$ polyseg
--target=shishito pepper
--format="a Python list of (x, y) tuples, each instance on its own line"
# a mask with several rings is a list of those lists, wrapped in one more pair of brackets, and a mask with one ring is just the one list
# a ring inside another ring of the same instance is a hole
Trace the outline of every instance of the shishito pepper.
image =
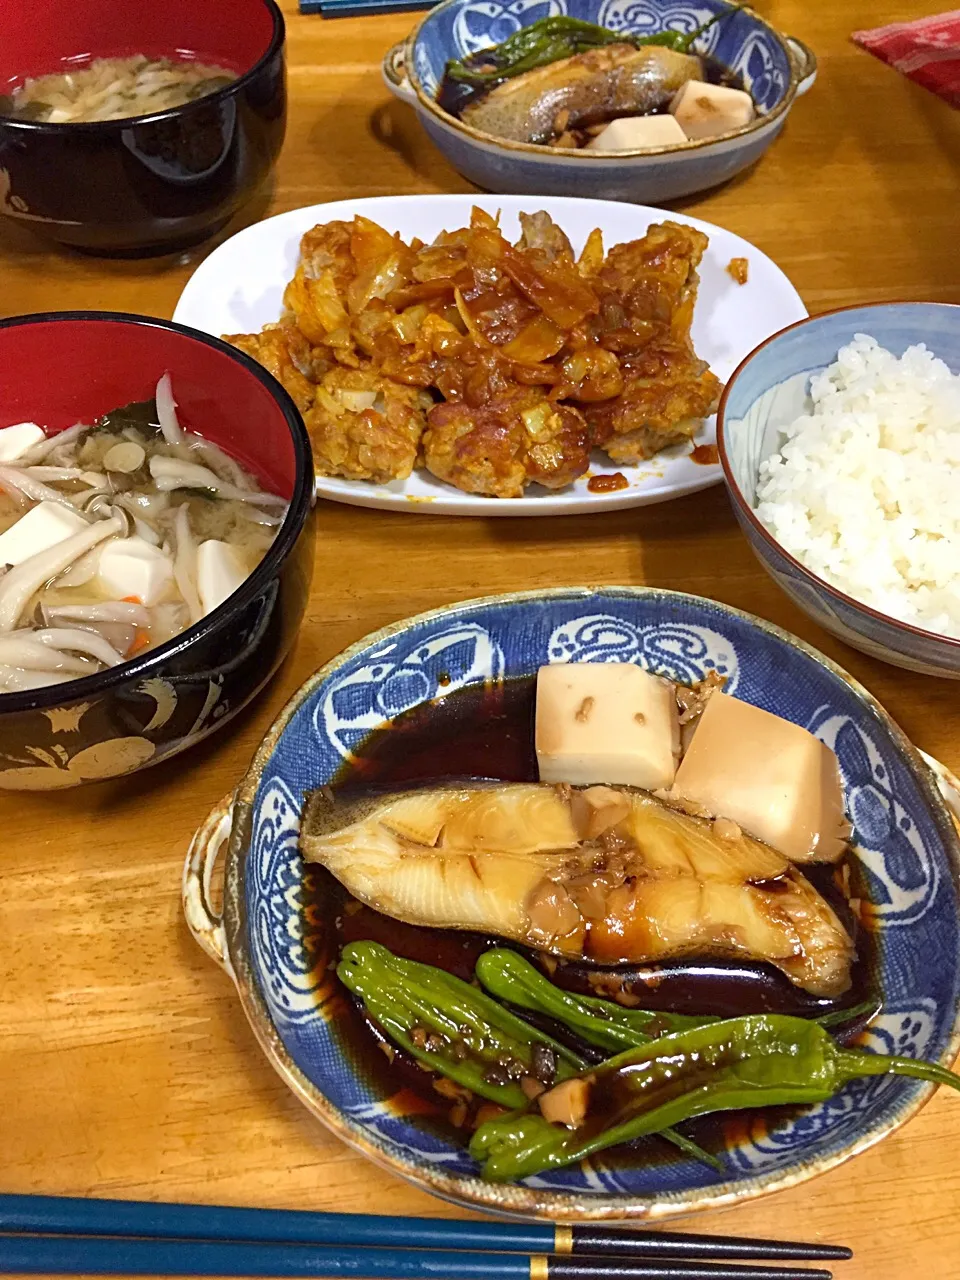
[[(533, 1080), (545, 1086), (576, 1077), (586, 1065), (578, 1055), (509, 1011), (475, 987), (435, 967), (397, 957), (380, 944), (364, 940), (346, 945), (336, 971), (343, 984), (362, 999), (368, 1013), (388, 1037), (424, 1066), (447, 1077), (481, 1097), (515, 1110), (529, 1101), (521, 1082)], [(688, 1139), (671, 1131), (661, 1135), (687, 1154), (717, 1167), (717, 1160)]]
[(493, 948), (480, 955), (476, 965), (476, 975), (486, 990), (496, 997), (526, 1010), (551, 1017), (561, 1022), (590, 1044), (615, 1052), (645, 1044), (665, 1033), (673, 1033), (714, 1022), (718, 1019), (623, 1007), (609, 1000), (572, 993), (555, 986), (533, 965), (517, 952), (504, 948)]
[(523, 1114), (490, 1120), (476, 1130), (469, 1151), (483, 1165), (484, 1176), (493, 1180), (514, 1180), (567, 1165), (600, 1151), (707, 1113), (761, 1106), (816, 1103), (827, 1100), (845, 1084), (860, 1077), (888, 1074), (905, 1075), (960, 1089), (960, 1077), (940, 1066), (908, 1058), (852, 1051), (838, 1047), (824, 1028), (805, 1019), (767, 1014), (729, 1019), (661, 1038), (648, 1045), (629, 1050), (561, 1085), (570, 1095), (570, 1124), (550, 1123), (539, 1110), (547, 1094)]
[[(496, 998), (528, 1011), (550, 1017), (563, 1024), (588, 1043), (615, 1053), (646, 1044), (655, 1038), (721, 1021), (717, 1016), (681, 1014), (625, 1007), (605, 998), (577, 994), (557, 987), (523, 956), (507, 948), (497, 947), (484, 952), (477, 961), (475, 973), (485, 989)], [(871, 1000), (846, 1009), (832, 1011), (815, 1019), (822, 1026), (842, 1025), (878, 1011), (879, 1001)]]
[(416, 1060), (484, 1098), (510, 1108), (523, 1107), (528, 1100), (519, 1081), (525, 1076), (560, 1081), (576, 1075), (585, 1065), (583, 1059), (532, 1026), (471, 985), (436, 967), (400, 958), (378, 943), (366, 941), (346, 945), (336, 971), (343, 984), (362, 999), (369, 1014), (386, 1034)]
[(701, 34), (731, 11), (727, 10), (718, 13), (693, 32), (667, 30), (651, 35), (638, 35), (609, 29), (590, 22), (563, 15), (545, 17), (521, 28), (501, 43), (484, 50), (474, 61), (449, 60), (445, 72), (451, 79), (481, 85), (513, 77), (588, 50), (612, 44), (631, 44), (637, 47), (649, 45), (664, 47), (686, 54)]

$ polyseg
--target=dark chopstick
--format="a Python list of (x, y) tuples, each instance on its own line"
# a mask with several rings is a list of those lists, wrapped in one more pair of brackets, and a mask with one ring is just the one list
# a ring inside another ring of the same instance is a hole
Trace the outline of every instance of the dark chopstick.
[(751, 1260), (779, 1261), (794, 1260), (843, 1261), (852, 1258), (852, 1249), (842, 1246), (730, 1236), (723, 1236), (598, 1226), (575, 1226), (571, 1228), (549, 1228), (558, 1231), (570, 1230), (572, 1237), (572, 1255), (594, 1254), (657, 1258), (691, 1258), (708, 1260)]
[(432, 1249), (490, 1250), (538, 1254), (625, 1256), (636, 1259), (680, 1258), (709, 1260), (808, 1261), (846, 1260), (853, 1256), (848, 1247), (586, 1225), (555, 1227), (549, 1224), (392, 1217), (368, 1215), (7, 1194), (0, 1196), (0, 1231), (114, 1237), (130, 1236), (234, 1242), (263, 1242)]
[(280, 1244), (27, 1235), (0, 1235), (0, 1274), (169, 1276), (208, 1277), (295, 1277), (311, 1280), (324, 1276), (333, 1280), (430, 1280), (833, 1280), (829, 1271), (699, 1263), (681, 1260), (637, 1261), (591, 1257), (583, 1258), (421, 1249), (323, 1247), (300, 1244)]

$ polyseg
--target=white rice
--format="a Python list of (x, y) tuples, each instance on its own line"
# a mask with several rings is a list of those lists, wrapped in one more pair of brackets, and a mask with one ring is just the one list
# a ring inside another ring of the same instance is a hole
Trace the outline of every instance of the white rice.
[(869, 336), (859, 334), (838, 353), (837, 362), (810, 380), (811, 410), (785, 429), (781, 450), (759, 465), (756, 515), (784, 548), (814, 573), (856, 599), (888, 615), (929, 631), (960, 638), (960, 378), (922, 344), (909, 348), (899, 360)]

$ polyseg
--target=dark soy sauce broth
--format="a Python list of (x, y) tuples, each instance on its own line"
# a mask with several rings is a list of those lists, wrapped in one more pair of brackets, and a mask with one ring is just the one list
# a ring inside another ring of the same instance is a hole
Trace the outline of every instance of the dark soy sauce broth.
[[(498, 85), (504, 83), (504, 78), (478, 85), (456, 80), (445, 73), (436, 93), (436, 100), (439, 106), (450, 115), (459, 119), (463, 110), (475, 100), (483, 96)], [(699, 54), (704, 80), (710, 83), (749, 92), (740, 75), (710, 55)], [(482, 50), (464, 59), (466, 64), (481, 66), (485, 63), (488, 50)], [(665, 107), (660, 111), (652, 111), (644, 114), (660, 114), (666, 111)]]
[[(538, 781), (533, 732), (536, 682), (532, 676), (491, 685), (474, 685), (418, 706), (371, 733), (332, 782), (336, 793), (400, 790), (457, 780), (496, 779), (509, 782)], [(872, 997), (876, 958), (873, 935), (859, 928), (831, 868), (812, 866), (802, 870), (838, 913), (857, 941), (852, 988), (837, 1000), (821, 1000), (806, 994), (770, 965), (754, 963), (695, 960), (606, 970), (652, 1010), (732, 1016), (769, 1011), (812, 1017), (861, 1004)], [(465, 980), (472, 980), (476, 958), (490, 946), (512, 946), (536, 963), (538, 954), (497, 938), (460, 931), (427, 928), (400, 923), (357, 902), (325, 870), (313, 867), (317, 909), (327, 912), (336, 904), (336, 955), (347, 942), (372, 939), (407, 959), (435, 965)], [(452, 1101), (433, 1090), (434, 1079), (398, 1048), (388, 1058), (382, 1036), (365, 1015), (361, 1003), (337, 982), (344, 1004), (337, 1028), (344, 1048), (401, 1111), (464, 1145), (469, 1139), (470, 1121), (482, 1099), (469, 1109), (466, 1125), (451, 1124)], [(788, 1107), (762, 1111), (719, 1114), (684, 1124), (683, 1131), (708, 1150), (719, 1151), (732, 1134), (755, 1132), (758, 1122), (769, 1128), (793, 1112)], [(679, 1158), (663, 1139), (649, 1138), (603, 1153), (606, 1165), (636, 1163), (639, 1148), (645, 1163)], [(561, 987), (585, 994), (600, 994), (587, 978), (598, 966), (560, 960), (550, 978)], [(552, 1020), (520, 1013), (592, 1062), (607, 1056)], [(850, 862), (850, 894), (862, 897), (855, 859)], [(853, 1037), (866, 1021), (862, 1018), (845, 1029), (844, 1040)]]

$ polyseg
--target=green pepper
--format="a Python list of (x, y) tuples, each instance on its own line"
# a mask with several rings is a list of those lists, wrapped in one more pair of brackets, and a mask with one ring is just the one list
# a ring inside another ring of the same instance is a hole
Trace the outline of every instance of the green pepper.
[[(526, 1076), (543, 1082), (569, 1080), (586, 1067), (584, 1059), (526, 1022), (471, 985), (435, 967), (397, 957), (380, 944), (366, 941), (345, 945), (337, 969), (338, 977), (350, 991), (359, 996), (372, 1019), (391, 1039), (425, 1067), (451, 1079), (481, 1097), (515, 1110), (529, 1102), (520, 1082)], [(672, 1132), (661, 1135), (687, 1154), (719, 1168), (717, 1159), (683, 1136)]]
[[(557, 987), (519, 953), (505, 948), (494, 948), (481, 955), (476, 964), (476, 976), (491, 995), (528, 1011), (548, 1016), (560, 1022), (588, 1043), (615, 1052), (645, 1044), (661, 1036), (719, 1022), (718, 1016), (680, 1014), (625, 1007), (607, 999), (576, 994)], [(867, 1014), (875, 1015), (881, 1006), (879, 1000), (869, 1000), (857, 1005), (818, 1016), (812, 1020), (824, 1027), (845, 1025)]]
[(535, 1050), (543, 1064), (553, 1063), (555, 1080), (570, 1078), (585, 1066), (583, 1059), (536, 1029), (469, 984), (437, 968), (395, 956), (386, 948), (374, 942), (358, 942), (345, 945), (336, 971), (343, 984), (362, 999), (371, 1017), (397, 1044), (418, 1061), (485, 1098), (511, 1108), (523, 1107), (528, 1100), (520, 1085), (521, 1077), (545, 1075), (544, 1066), (534, 1062)]
[(627, 1008), (606, 999), (575, 994), (558, 988), (519, 953), (504, 948), (494, 948), (482, 954), (476, 963), (476, 975), (484, 987), (494, 996), (526, 1010), (551, 1017), (562, 1023), (590, 1044), (615, 1052), (642, 1045), (663, 1034), (687, 1030), (719, 1019)]
[(761, 1106), (824, 1102), (846, 1083), (860, 1077), (885, 1074), (905, 1075), (960, 1089), (960, 1077), (940, 1066), (912, 1059), (839, 1049), (825, 1029), (812, 1021), (781, 1015), (762, 1014), (726, 1020), (659, 1039), (647, 1046), (632, 1049), (580, 1075), (583, 1112), (575, 1127), (552, 1123), (528, 1107), (523, 1114), (491, 1120), (476, 1130), (469, 1151), (482, 1164), (485, 1178), (510, 1181), (574, 1163), (601, 1150), (707, 1113)]
[(838, 1027), (847, 1025), (855, 1020), (869, 1016), (868, 1021), (877, 1015), (882, 1010), (882, 1001), (875, 998), (847, 1008), (832, 1011), (817, 1017), (812, 1020), (822, 1027)]
[(613, 31), (593, 23), (563, 15), (542, 18), (520, 29), (500, 44), (484, 50), (467, 61), (449, 60), (445, 73), (452, 79), (478, 85), (489, 84), (519, 75), (590, 49), (612, 44), (630, 44), (635, 47), (652, 46), (664, 47), (686, 54), (700, 35), (732, 10), (722, 10), (691, 33), (669, 30), (647, 36)]

